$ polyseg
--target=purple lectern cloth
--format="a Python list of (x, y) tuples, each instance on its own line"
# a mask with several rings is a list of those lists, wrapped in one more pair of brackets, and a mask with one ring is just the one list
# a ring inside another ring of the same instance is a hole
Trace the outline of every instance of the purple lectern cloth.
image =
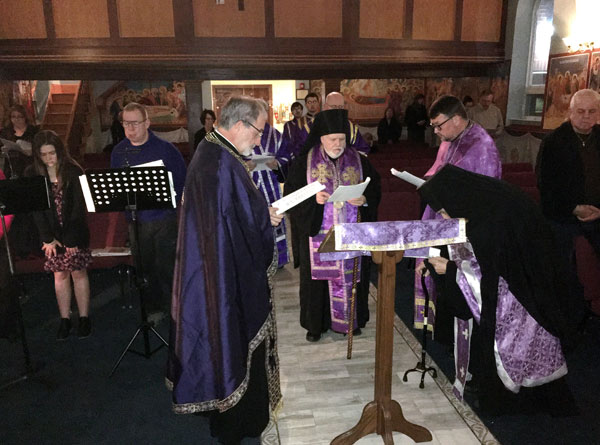
[(402, 250), (459, 243), (466, 242), (466, 221), (462, 219), (449, 219), (447, 220), (408, 221), (397, 221), (375, 222), (348, 224), (337, 224), (335, 228), (336, 250), (356, 250), (381, 251)]

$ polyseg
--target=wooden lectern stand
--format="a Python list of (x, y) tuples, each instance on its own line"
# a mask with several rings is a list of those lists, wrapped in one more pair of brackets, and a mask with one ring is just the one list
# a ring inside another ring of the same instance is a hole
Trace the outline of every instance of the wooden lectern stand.
[(391, 398), (391, 385), (393, 350), (394, 304), (396, 277), (396, 264), (403, 258), (403, 251), (373, 251), (372, 256), (373, 260), (378, 266), (379, 271), (378, 278), (376, 332), (376, 347), (374, 400), (364, 407), (360, 420), (352, 429), (338, 436), (332, 441), (330, 445), (341, 445), (352, 444), (368, 434), (376, 433), (382, 436), (385, 445), (393, 444), (393, 432), (399, 432), (408, 436), (416, 442), (425, 442), (433, 440), (430, 431), (423, 427), (409, 422), (404, 418), (400, 404)]

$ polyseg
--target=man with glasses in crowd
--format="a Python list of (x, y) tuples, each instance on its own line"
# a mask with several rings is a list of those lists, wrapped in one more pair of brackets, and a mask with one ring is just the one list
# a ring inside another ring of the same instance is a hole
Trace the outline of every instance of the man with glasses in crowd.
[[(144, 210), (137, 212), (141, 261), (148, 283), (147, 308), (153, 321), (159, 321), (170, 309), (177, 231), (176, 209), (166, 210)], [(181, 153), (170, 143), (158, 137), (149, 129), (150, 123), (146, 108), (138, 103), (131, 102), (125, 106), (121, 116), (126, 138), (114, 147), (111, 156), (111, 168), (121, 168), (162, 160), (168, 171), (172, 173), (178, 203), (182, 195), (186, 172), (186, 167)], [(133, 248), (134, 238), (130, 229), (130, 241)]]
[[(424, 176), (429, 177), (438, 172), (443, 166), (450, 164), (472, 172), (496, 178), (501, 178), (501, 161), (498, 151), (492, 138), (485, 129), (478, 124), (468, 119), (466, 110), (462, 102), (456, 97), (448, 95), (439, 98), (432, 104), (429, 111), (430, 123), (435, 133), (442, 141), (434, 164)], [(444, 309), (441, 305), (436, 306), (437, 294), (433, 279), (429, 276), (426, 281), (430, 296), (430, 306), (428, 316), (428, 327), (433, 330), (435, 325), (435, 339), (450, 346), (453, 342), (454, 320), (447, 315), (449, 311)], [(422, 287), (420, 273), (415, 278), (415, 316), (414, 323), (416, 328), (423, 328), (425, 299)], [(428, 205), (423, 212), (422, 220), (443, 218)], [(418, 267), (423, 260), (417, 260)]]

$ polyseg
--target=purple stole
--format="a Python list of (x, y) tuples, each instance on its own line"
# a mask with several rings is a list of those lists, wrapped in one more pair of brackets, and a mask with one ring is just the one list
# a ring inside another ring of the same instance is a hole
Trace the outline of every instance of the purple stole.
[[(350, 259), (331, 261), (323, 261), (317, 251), (326, 234), (334, 224), (343, 223), (353, 223), (357, 221), (358, 207), (345, 202), (328, 203), (324, 205), (322, 226), (318, 234), (313, 237), (309, 237), (309, 247), (311, 266), (311, 278), (317, 280), (328, 280), (330, 301), (331, 323), (332, 330), (342, 333), (348, 333), (350, 306), (352, 287), (352, 276), (354, 260)], [(360, 156), (354, 149), (347, 147), (342, 155), (336, 160), (331, 160), (320, 145), (311, 150), (308, 155), (307, 166), (307, 184), (317, 181), (325, 185), (325, 191), (331, 194), (339, 185), (353, 185), (362, 181), (362, 166), (360, 160)], [(356, 326), (356, 315), (353, 325)]]

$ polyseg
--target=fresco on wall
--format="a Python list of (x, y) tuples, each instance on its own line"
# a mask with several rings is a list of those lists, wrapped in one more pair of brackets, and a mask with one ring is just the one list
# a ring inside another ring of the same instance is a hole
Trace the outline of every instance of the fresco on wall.
[(494, 78), (486, 77), (441, 78), (426, 79), (426, 104), (428, 107), (438, 98), (444, 95), (453, 95), (463, 100), (465, 96), (470, 96), (476, 104), (479, 100), (479, 94), (484, 90), (491, 90), (494, 95), (494, 103), (502, 112), (503, 116), (506, 116), (507, 103), (508, 99), (508, 78), (499, 76)]
[(346, 79), (341, 82), (340, 91), (344, 96), (350, 119), (363, 124), (377, 122), (384, 116), (385, 110), (389, 107), (393, 108), (397, 117), (402, 117), (407, 106), (412, 102), (415, 95), (424, 92), (425, 79)]
[(596, 92), (600, 92), (600, 51), (592, 52), (591, 57), (590, 67), (588, 75), (589, 83), (589, 88), (595, 90)]
[(550, 56), (548, 67), (548, 72), (544, 102), (544, 110), (542, 124), (542, 129), (555, 129), (567, 119), (570, 100), (573, 94), (580, 89), (587, 89), (587, 84), (588, 66), (590, 57), (590, 52), (581, 54)]
[(316, 93), (319, 96), (321, 104), (323, 104), (325, 100), (325, 92), (326, 88), (325, 85), (325, 81), (321, 79), (317, 79), (319, 80), (310, 80), (310, 92)]
[(187, 111), (185, 89), (185, 83), (181, 81), (125, 81), (115, 83), (108, 89), (100, 94), (96, 101), (100, 114), (103, 131), (107, 129), (118, 117), (119, 112), (129, 103), (136, 102), (146, 106), (151, 125), (161, 127), (187, 127)]

